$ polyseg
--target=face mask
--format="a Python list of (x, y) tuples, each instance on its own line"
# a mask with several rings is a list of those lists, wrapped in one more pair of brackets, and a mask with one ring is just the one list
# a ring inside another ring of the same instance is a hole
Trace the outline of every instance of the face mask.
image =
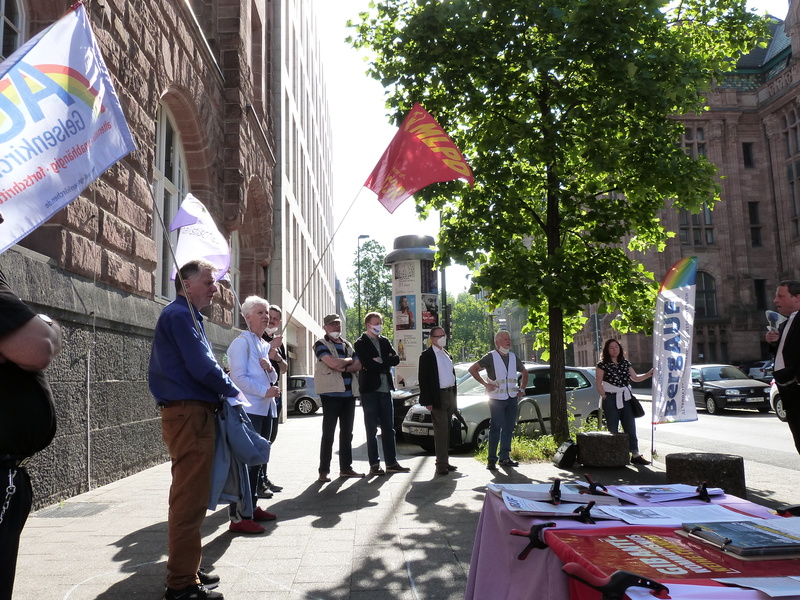
[(340, 338), (341, 334), (340, 332), (334, 331), (329, 333), (328, 334), (328, 335), (331, 339), (336, 340)]
[(266, 333), (271, 336), (272, 335), (276, 332), (278, 331), (278, 327), (269, 327), (265, 329), (265, 331)]
[(444, 335), (439, 338), (438, 338), (437, 342), (439, 347), (443, 347), (446, 345), (447, 337), (448, 336)]
[(507, 355), (510, 351), (510, 349), (501, 347), (498, 347), (497, 349), (500, 354)]
[(382, 329), (382, 325), (372, 325), (371, 327), (370, 325), (370, 330), (374, 335), (378, 335), (381, 333)]

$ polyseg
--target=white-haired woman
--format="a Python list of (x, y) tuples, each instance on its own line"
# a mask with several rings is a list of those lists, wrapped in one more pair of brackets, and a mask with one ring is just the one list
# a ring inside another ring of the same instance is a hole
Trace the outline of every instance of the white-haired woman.
[[(264, 299), (257, 296), (249, 296), (242, 305), (242, 312), (248, 328), (241, 333), (229, 346), (227, 352), (230, 377), (246, 396), (251, 405), (246, 411), (252, 422), (256, 432), (266, 439), (270, 439), (270, 430), (272, 421), (277, 415), (275, 398), (280, 394), (280, 388), (276, 384), (278, 375), (268, 359), (272, 349), (271, 344), (263, 340), (262, 336), (269, 323), (269, 303)], [(236, 503), (231, 504), (230, 514), (231, 518), (230, 530), (235, 532), (250, 533), (261, 533), (265, 529), (255, 521), (274, 520), (277, 516), (257, 507), (257, 481), (260, 465), (249, 465), (250, 484), (253, 497), (253, 515), (243, 515), (238, 512)]]

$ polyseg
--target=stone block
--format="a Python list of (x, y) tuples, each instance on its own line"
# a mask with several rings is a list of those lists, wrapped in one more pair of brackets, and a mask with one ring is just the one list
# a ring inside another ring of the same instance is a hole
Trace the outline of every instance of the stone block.
[(743, 457), (735, 455), (714, 453), (698, 453), (674, 453), (666, 456), (666, 483), (682, 483), (690, 485), (699, 485), (705, 481), (709, 487), (721, 487), (725, 492), (742, 498), (746, 498), (746, 489)]
[(578, 462), (584, 466), (601, 467), (617, 467), (627, 465), (629, 461), (628, 438), (626, 434), (619, 433), (615, 434), (608, 432), (586, 432), (577, 434), (578, 454)]

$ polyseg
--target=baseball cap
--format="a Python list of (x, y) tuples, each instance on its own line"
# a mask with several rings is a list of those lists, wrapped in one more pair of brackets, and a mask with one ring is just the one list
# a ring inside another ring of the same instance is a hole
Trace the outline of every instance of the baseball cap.
[(328, 325), (335, 322), (341, 322), (341, 319), (339, 315), (335, 313), (325, 316), (323, 321), (324, 325)]

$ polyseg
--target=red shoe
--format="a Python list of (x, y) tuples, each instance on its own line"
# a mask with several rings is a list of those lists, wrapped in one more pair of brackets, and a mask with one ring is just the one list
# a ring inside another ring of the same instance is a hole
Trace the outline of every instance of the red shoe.
[(267, 512), (259, 507), (256, 507), (254, 511), (253, 518), (254, 521), (272, 521), (277, 519), (277, 515), (272, 513)]
[(259, 534), (265, 532), (265, 528), (258, 524), (252, 519), (242, 519), (237, 522), (231, 521), (229, 527), (229, 531), (236, 533)]

